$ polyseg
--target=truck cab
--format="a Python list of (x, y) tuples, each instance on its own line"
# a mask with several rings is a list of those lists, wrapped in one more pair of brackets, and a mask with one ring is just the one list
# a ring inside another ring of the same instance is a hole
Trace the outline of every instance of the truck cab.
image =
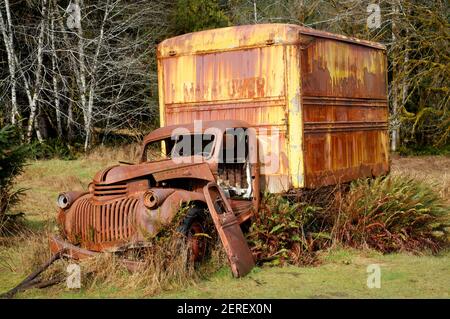
[[(208, 121), (182, 125), (175, 125), (156, 129), (144, 138), (141, 155), (138, 164), (112, 166), (99, 171), (88, 186), (88, 192), (68, 192), (60, 194), (58, 198), (58, 221), (61, 229), (60, 236), (51, 238), (51, 245), (53, 252), (68, 246), (76, 258), (84, 257), (96, 252), (107, 251), (121, 251), (134, 247), (143, 247), (166, 226), (170, 225), (181, 207), (188, 205), (197, 212), (208, 210), (208, 193), (204, 188), (209, 184), (217, 185), (221, 195), (233, 214), (238, 225), (250, 219), (257, 210), (259, 202), (259, 173), (256, 135), (245, 121), (228, 121)], [(192, 231), (203, 233), (202, 216), (194, 216), (195, 222), (182, 231), (187, 234)], [(192, 217), (192, 211), (188, 211), (186, 215)], [(212, 207), (217, 212), (221, 209)]]

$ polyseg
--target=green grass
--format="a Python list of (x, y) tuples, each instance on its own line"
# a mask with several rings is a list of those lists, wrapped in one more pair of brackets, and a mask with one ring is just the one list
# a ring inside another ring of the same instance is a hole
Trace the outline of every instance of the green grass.
[(107, 165), (116, 164), (108, 160), (99, 160), (95, 161), (87, 159), (73, 160), (68, 161), (54, 159), (52, 160), (32, 161), (28, 163), (24, 173), (18, 179), (17, 188), (26, 188), (27, 190), (21, 201), (13, 210), (19, 212), (23, 212), (26, 214), (28, 223), (38, 229), (42, 226), (41, 224), (53, 219), (57, 208), (56, 203), (57, 195), (61, 192), (71, 190), (85, 190), (96, 172)]
[[(246, 278), (233, 279), (227, 266), (210, 276), (184, 288), (176, 288), (156, 296), (149, 296), (141, 289), (121, 289), (112, 285), (100, 285), (94, 289), (83, 288), (75, 291), (66, 289), (64, 284), (40, 290), (35, 289), (18, 294), (19, 298), (113, 298), (121, 297), (132, 298), (150, 297), (165, 298), (388, 298), (450, 298), (450, 250), (445, 251), (437, 256), (426, 255), (418, 256), (402, 253), (385, 255), (372, 251), (337, 248), (320, 254), (321, 265), (313, 267), (270, 267), (266, 266), (255, 268)], [(55, 198), (59, 192), (71, 189), (83, 189), (92, 178), (96, 171), (114, 162), (109, 159), (97, 160), (80, 159), (69, 161), (58, 160), (36, 161), (30, 163), (25, 172), (19, 179), (18, 187), (25, 187), (29, 189), (21, 204), (15, 209), (26, 213), (28, 225), (36, 232), (53, 225), (56, 209)], [(10, 289), (28, 274), (29, 270), (24, 269), (25, 261), (30, 250), (19, 240), (13, 246), (0, 246), (0, 293)], [(366, 269), (369, 264), (379, 264), (381, 268), (381, 289), (369, 289), (366, 285), (367, 276)]]
[[(245, 278), (239, 279), (231, 279), (227, 271), (220, 272), (208, 280), (182, 291), (163, 294), (162, 297), (186, 298), (331, 298), (450, 298), (450, 251), (437, 257), (425, 256), (418, 257), (405, 254), (380, 255), (376, 253), (340, 249), (325, 253), (323, 264), (316, 267), (297, 267), (291, 266), (280, 268), (276, 267), (258, 268)], [(367, 284), (367, 266), (371, 264), (379, 264), (381, 268), (381, 288), (368, 289)]]
[[(235, 279), (231, 277), (231, 273), (228, 267), (223, 267), (213, 275), (183, 289), (177, 289), (164, 292), (156, 296), (147, 296), (141, 289), (121, 289), (112, 285), (101, 285), (93, 289), (69, 290), (63, 284), (42, 290), (34, 289), (17, 295), (18, 298), (144, 298), (148, 297), (165, 298), (450, 298), (450, 250), (436, 256), (415, 256), (407, 254), (396, 254), (384, 255), (371, 251), (362, 251), (346, 249), (336, 249), (322, 254), (322, 265), (314, 267), (257, 267), (245, 278)], [(0, 271), (0, 291), (5, 291), (11, 288), (22, 279), (24, 275), (18, 267), (17, 272)], [(379, 264), (381, 268), (381, 288), (369, 289), (366, 284), (367, 278), (367, 266), (371, 264)]]

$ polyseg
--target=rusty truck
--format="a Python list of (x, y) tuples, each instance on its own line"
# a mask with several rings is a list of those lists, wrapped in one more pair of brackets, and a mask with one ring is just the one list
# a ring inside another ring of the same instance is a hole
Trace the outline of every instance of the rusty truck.
[[(239, 225), (250, 222), (257, 211), (262, 192), (285, 193), (351, 181), (358, 178), (383, 175), (389, 171), (386, 48), (380, 44), (290, 24), (259, 24), (202, 31), (183, 35), (165, 40), (158, 45), (157, 52), (160, 113), (161, 127), (144, 137), (139, 163), (131, 165), (117, 165), (103, 169), (95, 175), (86, 192), (65, 192), (58, 196), (58, 220), (61, 232), (49, 240), (53, 252), (63, 249), (73, 258), (83, 258), (105, 251), (119, 251), (144, 245), (166, 225), (170, 224), (179, 208), (187, 203), (191, 205), (179, 228), (190, 240), (194, 260), (202, 259), (205, 244), (191, 234), (202, 233), (205, 214), (211, 216), (225, 248), (235, 277), (245, 275), (251, 268), (254, 262)], [(188, 149), (181, 141), (189, 141), (198, 146)], [(236, 145), (241, 145), (242, 152), (237, 151)]]

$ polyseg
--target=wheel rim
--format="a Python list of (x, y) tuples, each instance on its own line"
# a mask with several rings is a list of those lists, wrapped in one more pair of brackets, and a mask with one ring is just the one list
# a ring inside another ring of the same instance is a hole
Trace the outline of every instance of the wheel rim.
[(200, 223), (195, 221), (192, 224), (189, 229), (188, 237), (190, 248), (190, 262), (200, 262), (204, 258), (206, 251), (206, 241), (204, 236), (196, 236), (196, 235), (204, 233), (204, 229)]

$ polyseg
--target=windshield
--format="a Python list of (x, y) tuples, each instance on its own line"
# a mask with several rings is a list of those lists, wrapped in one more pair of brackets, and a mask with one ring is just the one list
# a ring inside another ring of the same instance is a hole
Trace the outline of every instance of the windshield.
[(144, 162), (182, 157), (195, 156), (193, 155), (202, 156), (205, 158), (209, 158), (213, 150), (215, 140), (215, 136), (211, 134), (185, 134), (183, 135), (177, 135), (169, 137), (165, 139), (155, 141), (148, 143), (145, 147), (143, 157)]

